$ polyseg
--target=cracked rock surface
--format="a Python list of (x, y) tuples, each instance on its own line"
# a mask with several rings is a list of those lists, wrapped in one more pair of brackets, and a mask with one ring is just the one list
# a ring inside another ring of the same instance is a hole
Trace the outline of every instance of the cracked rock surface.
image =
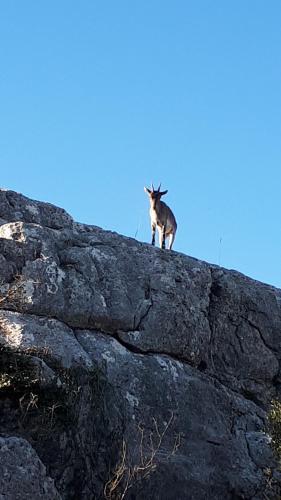
[[(26, 496), (13, 498), (112, 499), (123, 498), (134, 499), (249, 499), (280, 498), (280, 475), (267, 432), (267, 412), (271, 400), (280, 397), (281, 319), (281, 291), (248, 278), (237, 272), (223, 269), (175, 252), (164, 251), (94, 226), (75, 223), (64, 210), (45, 203), (33, 201), (15, 192), (0, 190), (0, 432), (3, 440), (12, 440), (32, 465), (23, 471)], [(20, 491), (14, 462), (5, 464), (13, 488)], [(38, 472), (34, 483), (34, 469)]]

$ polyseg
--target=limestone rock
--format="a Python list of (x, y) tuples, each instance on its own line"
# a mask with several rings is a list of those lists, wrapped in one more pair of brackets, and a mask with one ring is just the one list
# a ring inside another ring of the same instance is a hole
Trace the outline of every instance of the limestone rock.
[[(144, 499), (245, 499), (280, 498), (280, 477), (267, 430), (267, 414), (271, 400), (280, 397), (281, 319), (281, 291), (241, 275), (174, 252), (164, 251), (94, 226), (75, 223), (65, 211), (49, 204), (34, 201), (16, 193), (0, 190), (0, 329), (0, 434), (7, 436), (21, 436), (40, 457), (63, 499), (113, 498)], [(30, 491), (32, 496), (32, 479), (30, 475)], [(41, 491), (36, 498), (45, 498)]]
[(21, 438), (14, 437), (0, 438), (0, 500), (23, 500), (36, 499), (57, 500), (62, 499), (54, 486), (53, 480), (46, 475), (46, 469), (37, 455), (28, 442)]

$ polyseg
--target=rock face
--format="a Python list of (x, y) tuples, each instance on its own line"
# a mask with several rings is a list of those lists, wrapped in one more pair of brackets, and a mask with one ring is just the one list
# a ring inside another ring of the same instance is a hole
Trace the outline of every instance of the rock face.
[(33, 498), (37, 498), (49, 500), (57, 500), (61, 498), (54, 486), (53, 481), (46, 477), (46, 469), (29, 443), (23, 439), (14, 437), (8, 438), (0, 438), (0, 483), (1, 499), (10, 500), (20, 500)]
[[(280, 498), (281, 478), (267, 432), (267, 412), (271, 400), (280, 397), (281, 321), (281, 291), (250, 279), (236, 272), (216, 267), (175, 252), (164, 251), (95, 227), (76, 223), (65, 211), (49, 204), (34, 201), (13, 192), (0, 190), (0, 431), (1, 498), (125, 499), (210, 499), (214, 500)], [(4, 486), (4, 473), (9, 477), (10, 485)], [(20, 492), (22, 483), (22, 496), (12, 496), (11, 491)]]

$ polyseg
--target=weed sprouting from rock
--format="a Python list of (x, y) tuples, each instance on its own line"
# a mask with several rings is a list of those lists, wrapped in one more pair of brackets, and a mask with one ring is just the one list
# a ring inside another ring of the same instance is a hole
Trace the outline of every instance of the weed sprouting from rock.
[[(107, 482), (104, 489), (104, 496), (105, 500), (122, 500), (126, 498), (129, 489), (135, 486), (141, 481), (149, 477), (157, 469), (157, 457), (161, 452), (161, 448), (165, 437), (171, 429), (174, 419), (174, 414), (171, 413), (169, 420), (163, 424), (162, 430), (159, 424), (155, 418), (153, 418), (152, 431), (146, 432), (143, 426), (139, 424), (137, 430), (139, 438), (138, 455), (134, 457), (130, 457), (126, 441), (123, 438), (119, 461), (110, 478)], [(167, 460), (178, 451), (181, 441), (181, 434), (175, 434), (173, 443), (169, 451), (165, 452)]]
[(273, 400), (271, 405), (271, 409), (268, 415), (269, 427), (269, 431), (272, 438), (272, 445), (281, 466), (281, 401)]

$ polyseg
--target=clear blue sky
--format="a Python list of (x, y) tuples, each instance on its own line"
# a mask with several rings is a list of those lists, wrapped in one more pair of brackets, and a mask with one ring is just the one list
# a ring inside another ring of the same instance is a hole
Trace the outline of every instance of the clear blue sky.
[(178, 221), (178, 232), (174, 248), (189, 255), (238, 270), (257, 279), (281, 287), (281, 224), (280, 219), (281, 155), (281, 0), (208, 0), (94, 1), (49, 0), (43, 3), (36, 0), (9, 0), (0, 4), (0, 144), (1, 186), (21, 192), (33, 198), (48, 201), (63, 207), (77, 220), (117, 231), (150, 242), (149, 203), (142, 186), (162, 181), (162, 188), (170, 190), (165, 200), (172, 208)]

